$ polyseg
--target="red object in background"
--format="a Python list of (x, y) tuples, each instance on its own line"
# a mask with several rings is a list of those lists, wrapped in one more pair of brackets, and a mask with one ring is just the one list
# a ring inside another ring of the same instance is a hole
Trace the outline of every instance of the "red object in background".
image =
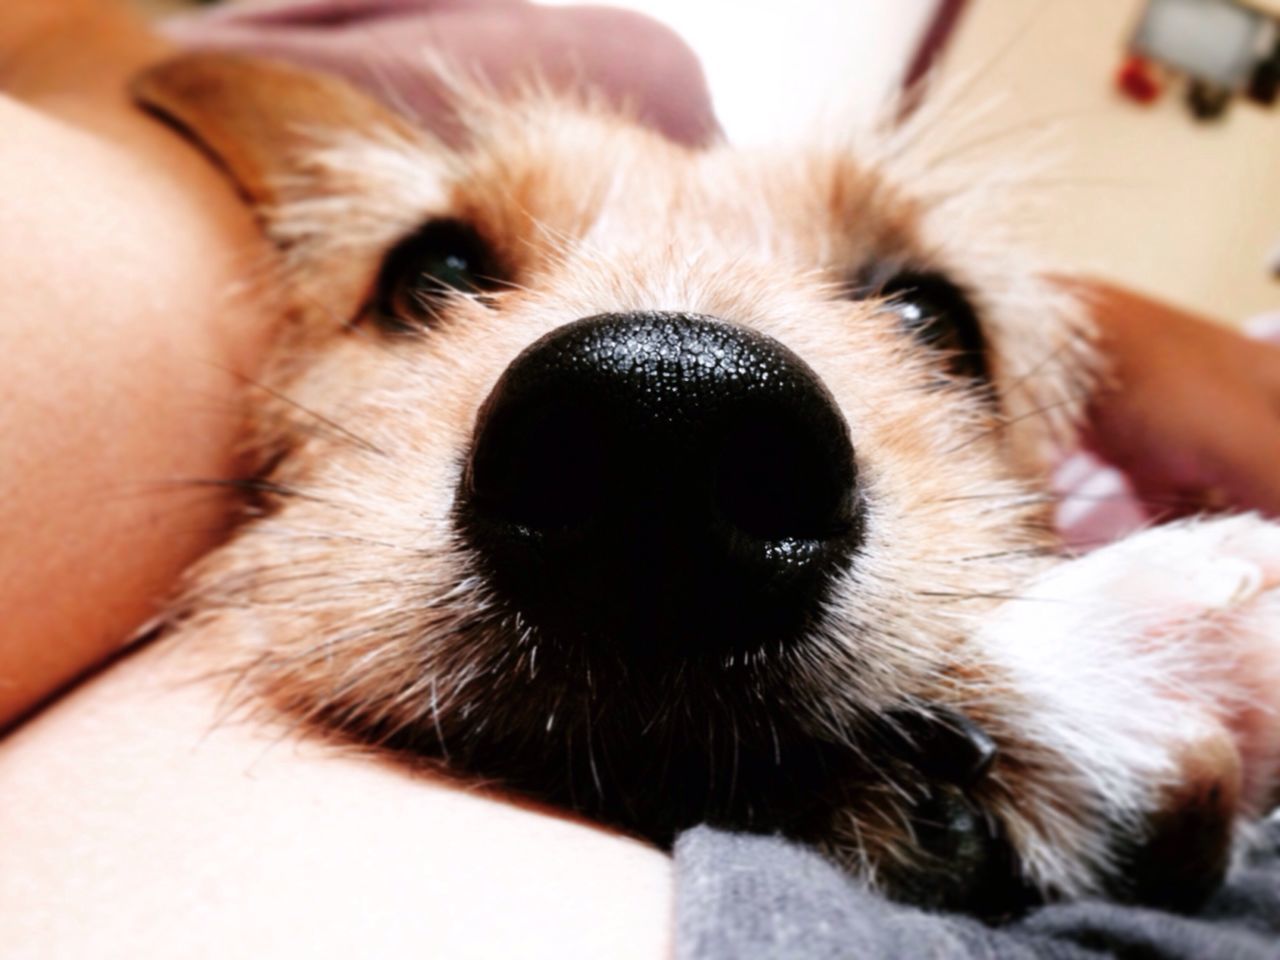
[(1116, 84), (1121, 93), (1138, 103), (1149, 104), (1155, 101), (1163, 91), (1163, 86), (1156, 74), (1155, 69), (1151, 63), (1141, 56), (1131, 55), (1121, 66), (1116, 77)]

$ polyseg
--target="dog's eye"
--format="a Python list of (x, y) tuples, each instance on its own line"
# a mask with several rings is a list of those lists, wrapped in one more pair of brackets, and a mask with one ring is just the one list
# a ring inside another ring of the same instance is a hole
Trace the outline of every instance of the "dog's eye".
[(924, 345), (936, 351), (944, 358), (949, 372), (956, 377), (983, 382), (989, 379), (984, 340), (976, 313), (964, 293), (953, 283), (941, 275), (930, 273), (907, 273), (896, 276), (881, 288), (880, 293), (900, 318), (903, 326)]
[(432, 221), (398, 243), (385, 259), (378, 280), (373, 306), (377, 321), (389, 330), (402, 331), (418, 329), (430, 323), (451, 292), (477, 293), (493, 289), (501, 283), (498, 267), (490, 249), (474, 228), (459, 220), (444, 219)]

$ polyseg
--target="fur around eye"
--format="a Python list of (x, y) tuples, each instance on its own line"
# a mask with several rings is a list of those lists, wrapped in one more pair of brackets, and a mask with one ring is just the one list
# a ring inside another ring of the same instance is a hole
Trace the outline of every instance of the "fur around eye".
[(477, 293), (492, 289), (501, 282), (501, 273), (489, 246), (474, 228), (465, 222), (453, 219), (432, 220), (399, 242), (385, 258), (376, 286), (373, 302), (375, 320), (385, 328), (397, 332), (417, 330), (432, 323), (440, 306), (452, 292)]
[(939, 273), (901, 273), (888, 281), (879, 291), (899, 317), (903, 327), (921, 343), (943, 356), (949, 373), (958, 378), (984, 383), (990, 379), (986, 355), (986, 345), (976, 312), (964, 292), (955, 284)]

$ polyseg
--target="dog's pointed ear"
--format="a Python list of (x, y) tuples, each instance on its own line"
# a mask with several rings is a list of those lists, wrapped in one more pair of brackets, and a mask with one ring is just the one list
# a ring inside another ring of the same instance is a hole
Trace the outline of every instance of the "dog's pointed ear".
[(408, 122), (344, 80), (270, 60), (226, 53), (198, 52), (180, 56), (151, 67), (133, 80), (132, 91), (136, 101), (190, 136), (226, 169), (246, 197), (257, 206), (278, 202), (280, 189), (295, 175), (306, 154), (326, 132), (371, 129), (408, 131)]

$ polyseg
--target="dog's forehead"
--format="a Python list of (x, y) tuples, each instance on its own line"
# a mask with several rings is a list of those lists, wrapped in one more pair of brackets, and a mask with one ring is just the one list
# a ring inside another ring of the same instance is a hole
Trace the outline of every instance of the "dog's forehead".
[(579, 111), (549, 109), (536, 122), (507, 126), (479, 138), (454, 166), (448, 193), (455, 212), (477, 224), (492, 241), (508, 246), (516, 239), (526, 252), (516, 254), (520, 260), (548, 242), (586, 241), (597, 247), (628, 246), (688, 247), (793, 260), (804, 267), (833, 267), (851, 272), (872, 257), (909, 259), (922, 248), (917, 204), (847, 145), (825, 145), (749, 152), (722, 146), (700, 149), (683, 147), (616, 117)]

